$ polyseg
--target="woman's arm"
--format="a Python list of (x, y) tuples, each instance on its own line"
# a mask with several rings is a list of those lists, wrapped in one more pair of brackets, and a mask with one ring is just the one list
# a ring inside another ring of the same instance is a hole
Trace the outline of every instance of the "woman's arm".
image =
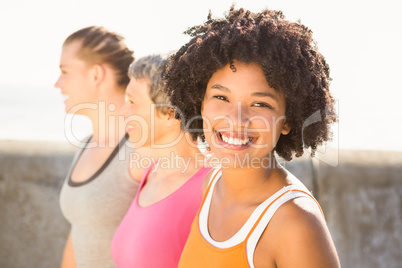
[(76, 263), (73, 248), (71, 234), (71, 229), (67, 239), (64, 250), (61, 264), (61, 268), (76, 268)]

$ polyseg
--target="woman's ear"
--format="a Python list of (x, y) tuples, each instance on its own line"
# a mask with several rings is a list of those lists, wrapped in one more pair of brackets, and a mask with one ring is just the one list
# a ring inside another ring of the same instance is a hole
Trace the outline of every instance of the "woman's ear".
[(173, 108), (169, 108), (168, 113), (169, 115), (169, 119), (176, 119), (176, 110)]
[(105, 75), (105, 69), (102, 65), (98, 64), (95, 64), (92, 68), (91, 72), (92, 76), (92, 80), (95, 84), (99, 84), (103, 79)]
[(176, 112), (174, 109), (170, 108), (167, 111), (163, 112), (159, 110), (156, 110), (157, 116), (165, 120), (167, 126), (173, 126), (179, 124), (180, 124), (180, 120), (179, 120), (175, 118)]
[(287, 120), (285, 119), (284, 123), (283, 124), (281, 133), (282, 135), (286, 135), (290, 132), (291, 128), (291, 127)]

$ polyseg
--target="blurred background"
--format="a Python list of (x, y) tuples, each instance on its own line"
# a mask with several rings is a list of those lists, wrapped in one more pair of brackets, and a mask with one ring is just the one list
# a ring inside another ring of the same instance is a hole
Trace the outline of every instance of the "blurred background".
[(59, 74), (58, 66), (62, 43), (67, 36), (78, 29), (92, 25), (102, 25), (125, 36), (127, 43), (137, 57), (155, 53), (169, 53), (177, 49), (189, 39), (182, 33), (190, 26), (203, 23), (210, 9), (214, 16), (221, 17), (229, 8), (231, 3), (257, 12), (266, 7), (283, 11), (288, 20), (299, 20), (313, 31), (319, 49), (329, 63), (333, 80), (331, 90), (338, 103), (339, 124), (334, 127), (335, 137), (330, 146), (343, 149), (357, 149), (402, 151), (402, 144), (397, 137), (402, 130), (402, 114), (398, 107), (402, 86), (400, 82), (402, 55), (402, 32), (397, 1), (388, 0), (380, 1), (347, 0), (331, 1), (307, 0), (303, 1), (263, 0), (219, 0), (188, 1), (174, 0), (166, 1), (160, 0), (140, 1), (134, 0), (98, 1), (60, 0), (17, 0), (0, 2), (0, 27), (1, 31), (0, 54), (0, 139), (35, 140), (66, 140), (66, 133), (72, 133), (78, 140), (90, 132), (90, 122), (79, 116), (65, 116), (63, 99), (58, 89), (53, 86)]

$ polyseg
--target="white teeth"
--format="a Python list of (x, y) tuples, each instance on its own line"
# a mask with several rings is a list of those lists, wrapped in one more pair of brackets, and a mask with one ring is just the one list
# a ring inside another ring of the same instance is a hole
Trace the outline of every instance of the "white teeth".
[(248, 143), (252, 140), (252, 138), (238, 139), (239, 138), (228, 137), (222, 134), (221, 133), (222, 140), (227, 143), (234, 145), (244, 145)]
[(226, 137), (226, 136), (221, 135), (222, 140), (226, 142), (228, 142), (227, 138)]

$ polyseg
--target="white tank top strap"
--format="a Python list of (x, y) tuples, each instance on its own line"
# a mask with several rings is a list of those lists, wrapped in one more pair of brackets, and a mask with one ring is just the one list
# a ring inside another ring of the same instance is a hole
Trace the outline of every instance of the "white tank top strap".
[(279, 195), (275, 194), (275, 199), (270, 202), (265, 207), (266, 211), (261, 212), (261, 216), (260, 220), (256, 219), (254, 226), (250, 229), (251, 235), (250, 233), (246, 244), (246, 248), (248, 262), (251, 268), (254, 268), (253, 258), (255, 249), (258, 242), (261, 236), (268, 224), (271, 219), (279, 207), (283, 204), (290, 200), (300, 197), (306, 197), (315, 200), (311, 195), (299, 189), (295, 186), (287, 186), (278, 191)]
[[(215, 184), (219, 179), (222, 175), (221, 166), (219, 166), (215, 168), (214, 169), (211, 175), (209, 180), (208, 185), (209, 186), (211, 185), (211, 188), (214, 187)], [(213, 187), (211, 184), (214, 184)]]
[(256, 208), (246, 222), (242, 227), (234, 236), (227, 240), (221, 242), (213, 240), (209, 233), (208, 226), (208, 220), (209, 210), (215, 185), (222, 175), (221, 170), (217, 169), (212, 175), (208, 192), (203, 205), (200, 211), (199, 218), (199, 222), (198, 222), (200, 231), (205, 240), (212, 245), (218, 248), (229, 248), (237, 245), (243, 242), (249, 235), (254, 226), (266, 208), (270, 206), (270, 204), (274, 202), (285, 193), (295, 187), (293, 186), (287, 186), (283, 188), (270, 197)]

